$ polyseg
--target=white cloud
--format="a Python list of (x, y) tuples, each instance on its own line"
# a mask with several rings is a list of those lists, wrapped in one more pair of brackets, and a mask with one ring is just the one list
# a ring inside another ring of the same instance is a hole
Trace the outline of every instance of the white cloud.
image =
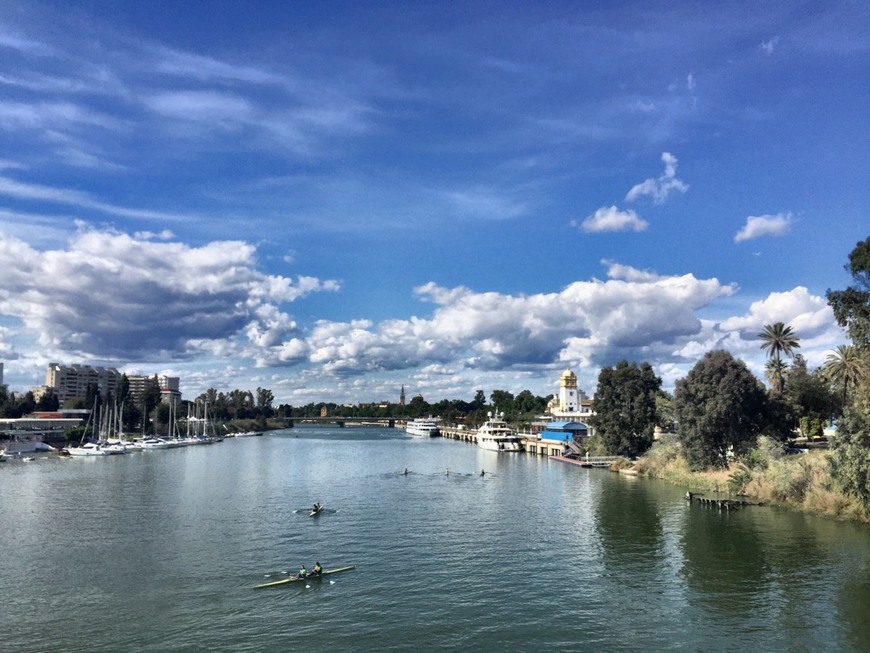
[(474, 188), (465, 190), (448, 192), (443, 193), (443, 197), (456, 213), (462, 216), (486, 219), (510, 219), (522, 216), (527, 213), (528, 209), (525, 203), (517, 201), (512, 201), (508, 198), (502, 192), (484, 188)]
[(640, 283), (657, 281), (661, 279), (660, 275), (650, 271), (643, 271), (636, 268), (605, 259), (600, 262), (607, 267), (607, 276), (612, 279), (621, 279)]
[(7, 177), (0, 176), (0, 194), (23, 200), (44, 201), (74, 206), (79, 208), (90, 209), (120, 217), (160, 220), (168, 220), (191, 219), (192, 216), (184, 216), (143, 209), (133, 209), (99, 201), (88, 193), (76, 190), (19, 182)]
[(812, 337), (818, 334), (820, 330), (829, 330), (833, 322), (833, 313), (825, 298), (811, 295), (806, 287), (799, 286), (789, 291), (770, 293), (765, 299), (753, 302), (745, 315), (732, 317), (722, 321), (721, 328), (727, 331), (739, 331), (747, 337), (753, 337), (762, 330), (765, 324), (780, 322), (792, 326), (800, 337)]
[(184, 359), (196, 350), (230, 355), (243, 333), (254, 347), (262, 348), (280, 344), (297, 326), (279, 307), (312, 293), (337, 290), (337, 283), (303, 276), (296, 280), (263, 274), (257, 270), (254, 247), (239, 241), (215, 241), (196, 248), (176, 242), (156, 242), (111, 231), (99, 231), (82, 228), (71, 240), (67, 249), (38, 251), (27, 244), (0, 234), (0, 266), (7, 270), (0, 294), (0, 315), (19, 319), (29, 332), (38, 334), (39, 346), (46, 351), (87, 359), (135, 360)]
[(774, 50), (778, 44), (780, 38), (779, 36), (775, 36), (770, 39), (761, 43), (759, 47), (762, 51), (769, 55), (773, 53)]
[[(632, 231), (639, 232), (647, 229), (648, 223), (644, 220), (633, 210), (621, 211), (615, 206), (599, 208), (593, 215), (587, 217), (579, 226), (582, 230), (588, 233), (595, 233), (621, 231)], [(572, 226), (577, 226), (577, 221), (572, 221)]]
[(749, 216), (744, 226), (735, 236), (735, 242), (741, 242), (765, 236), (782, 236), (787, 234), (790, 230), (792, 222), (792, 213), (780, 213), (775, 215)]
[[(690, 275), (666, 278), (648, 272), (641, 281), (574, 282), (559, 292), (524, 296), (512, 296), (491, 292), (479, 293), (463, 287), (446, 289), (430, 283), (415, 289), (418, 298), (438, 305), (429, 319), (390, 320), (376, 324), (364, 320), (345, 323), (319, 322), (305, 338), (304, 346), (298, 339), (290, 347), (298, 356), (308, 352), (309, 361), (334, 374), (347, 375), (433, 366), (494, 371), (533, 369), (554, 365), (563, 360), (579, 360), (594, 364), (658, 351), (669, 356), (679, 341), (697, 334), (702, 326), (694, 312), (734, 292), (734, 288), (712, 280), (699, 280)], [(275, 359), (285, 355), (284, 343), (273, 352)], [(619, 266), (622, 272), (633, 270), (627, 266)]]
[[(665, 169), (662, 175), (657, 179), (651, 178), (633, 186), (626, 195), (626, 201), (634, 201), (643, 196), (651, 196), (656, 204), (664, 203), (672, 192), (679, 192), (684, 193), (688, 190), (689, 186), (680, 180), (676, 178), (677, 158), (668, 152), (664, 152), (660, 158), (665, 165)], [(688, 83), (694, 85), (691, 75)]]

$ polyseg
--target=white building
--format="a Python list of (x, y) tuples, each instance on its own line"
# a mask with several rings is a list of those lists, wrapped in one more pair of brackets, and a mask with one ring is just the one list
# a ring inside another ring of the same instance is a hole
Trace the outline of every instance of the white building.
[(113, 397), (118, 383), (122, 375), (117, 369), (113, 368), (94, 367), (78, 364), (66, 366), (55, 363), (50, 363), (47, 368), (45, 386), (53, 388), (61, 404), (70, 399), (87, 397), (88, 386), (94, 386), (99, 390), (100, 396), (106, 399)]
[(561, 374), (559, 392), (553, 396), (547, 407), (548, 412), (555, 417), (576, 420), (587, 418), (592, 414), (592, 402), (577, 385), (577, 376), (571, 369), (567, 369)]
[[(86, 397), (89, 386), (94, 385), (99, 389), (100, 396), (105, 400), (111, 400), (115, 395), (116, 389), (123, 375), (115, 368), (92, 367), (87, 365), (77, 365), (66, 366), (51, 362), (47, 369), (45, 385), (40, 391), (40, 395), (48, 388), (53, 388), (62, 406), (67, 399)], [(181, 397), (179, 378), (165, 375), (157, 375), (157, 381), (160, 388), (162, 402), (178, 402)], [(141, 398), (147, 383), (152, 380), (154, 376), (143, 376), (133, 375), (128, 377), (130, 395), (137, 399)], [(38, 399), (36, 388), (33, 395)]]

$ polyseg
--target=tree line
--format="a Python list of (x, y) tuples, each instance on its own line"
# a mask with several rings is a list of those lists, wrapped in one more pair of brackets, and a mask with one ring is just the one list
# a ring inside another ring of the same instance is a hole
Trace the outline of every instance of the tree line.
[(821, 436), (826, 425), (836, 423), (836, 435), (832, 440), (830, 462), (831, 476), (842, 490), (858, 499), (866, 509), (870, 509), (870, 325), (870, 238), (856, 244), (846, 267), (855, 283), (844, 291), (827, 290), (826, 297), (839, 325), (844, 328), (852, 343), (839, 346), (818, 369), (809, 370), (805, 359), (797, 352), (801, 340), (791, 327), (780, 322), (765, 325), (757, 337), (769, 357), (764, 371), (771, 388), (767, 389), (745, 364), (724, 350), (709, 351), (675, 386), (673, 396), (661, 390), (661, 382), (648, 363), (621, 362), (601, 370), (594, 398), (594, 415), (589, 421), (596, 431), (592, 444), (609, 454), (636, 458), (652, 447), (655, 427), (676, 433), (683, 456), (693, 471), (725, 467), (747, 455), (763, 434), (783, 444), (801, 435), (811, 439)]
[(409, 419), (432, 416), (436, 416), (449, 423), (463, 423), (474, 426), (481, 424), (485, 421), (488, 413), (495, 412), (504, 413), (506, 419), (514, 423), (528, 422), (544, 413), (551, 397), (536, 396), (526, 389), (515, 395), (507, 390), (492, 390), (488, 403), (484, 390), (477, 390), (473, 401), (466, 401), (458, 399), (443, 399), (434, 403), (427, 402), (422, 395), (416, 395), (405, 404), (387, 402), (346, 405), (324, 402), (312, 403), (299, 407), (282, 405), (278, 407), (278, 414), (284, 417), (301, 419), (320, 416), (323, 409), (330, 417), (350, 417), (376, 419), (392, 418)]

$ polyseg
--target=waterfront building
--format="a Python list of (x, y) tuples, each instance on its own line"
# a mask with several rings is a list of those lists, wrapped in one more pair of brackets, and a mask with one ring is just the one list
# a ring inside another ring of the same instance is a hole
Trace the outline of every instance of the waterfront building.
[(94, 367), (86, 365), (75, 364), (70, 366), (61, 365), (57, 363), (49, 363), (47, 368), (45, 386), (49, 388), (53, 388), (62, 406), (66, 400), (80, 398), (84, 399), (90, 386), (96, 387), (104, 399), (113, 397), (117, 386), (122, 375), (117, 369), (113, 368)]
[[(174, 404), (178, 404), (181, 398), (180, 385), (180, 381), (179, 377), (170, 377), (166, 375), (157, 375), (156, 378), (160, 390), (162, 403)], [(147, 384), (155, 379), (155, 376), (132, 375), (128, 375), (129, 389), (129, 393), (135, 402), (138, 402), (144, 394)]]
[(592, 402), (582, 390), (578, 388), (576, 374), (570, 369), (566, 369), (560, 376), (560, 382), (559, 392), (555, 394), (548, 404), (547, 411), (555, 417), (572, 418), (588, 418), (592, 413)]
[[(76, 364), (67, 366), (56, 363), (50, 363), (47, 368), (45, 386), (34, 390), (34, 395), (37, 400), (50, 388), (54, 390), (61, 405), (69, 399), (86, 398), (88, 386), (95, 386), (104, 400), (110, 400), (114, 398), (117, 386), (123, 374), (114, 368), (107, 368)], [(166, 375), (157, 375), (156, 378), (160, 389), (162, 402), (177, 403), (181, 398), (179, 377), (170, 377)], [(147, 383), (153, 380), (155, 376), (128, 375), (129, 393), (136, 402), (142, 397)]]
[(586, 423), (575, 421), (550, 421), (540, 434), (540, 439), (546, 441), (559, 442), (569, 446), (571, 443), (581, 446), (589, 435)]

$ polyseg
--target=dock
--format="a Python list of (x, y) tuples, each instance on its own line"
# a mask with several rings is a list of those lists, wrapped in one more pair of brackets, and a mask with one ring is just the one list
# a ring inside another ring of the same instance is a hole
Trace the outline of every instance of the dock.
[[(521, 439), (524, 453), (535, 455), (546, 456), (550, 458), (556, 458), (564, 456), (572, 450), (579, 451), (577, 448), (560, 441), (542, 439), (535, 433), (519, 431), (516, 435)], [(477, 442), (477, 430), (457, 427), (441, 426), (439, 430), (442, 437), (474, 444)], [(608, 466), (616, 457), (607, 458), (610, 462), (605, 465), (600, 463), (586, 466)]]
[(690, 492), (686, 492), (685, 499), (689, 502), (695, 502), (702, 505), (724, 511), (730, 511), (739, 509), (745, 506), (759, 506), (764, 503), (749, 501), (742, 499), (711, 497), (707, 497), (702, 494), (697, 494)]
[(560, 456), (551, 456), (552, 460), (582, 467), (593, 468), (609, 468), (617, 460), (622, 457), (616, 456), (588, 456), (580, 457)]

